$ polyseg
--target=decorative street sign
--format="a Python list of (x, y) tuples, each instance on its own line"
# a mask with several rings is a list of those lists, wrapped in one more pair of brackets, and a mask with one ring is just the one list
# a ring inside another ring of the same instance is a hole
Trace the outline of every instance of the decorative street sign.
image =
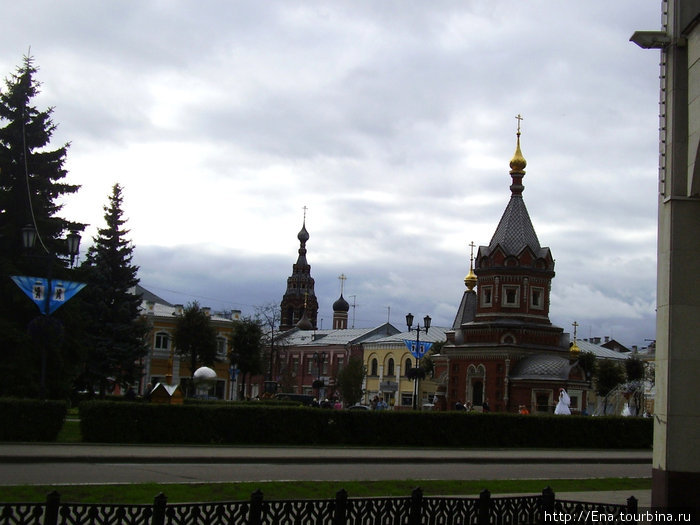
[(420, 359), (428, 352), (431, 347), (433, 343), (431, 342), (419, 342), (419, 347), (420, 348), (416, 349), (416, 341), (412, 340), (403, 340), (406, 346), (410, 352), (415, 358)]
[(61, 280), (54, 280), (50, 281), (46, 278), (29, 276), (11, 276), (11, 278), (26, 295), (35, 302), (41, 312), (45, 315), (50, 315), (87, 285), (83, 283)]

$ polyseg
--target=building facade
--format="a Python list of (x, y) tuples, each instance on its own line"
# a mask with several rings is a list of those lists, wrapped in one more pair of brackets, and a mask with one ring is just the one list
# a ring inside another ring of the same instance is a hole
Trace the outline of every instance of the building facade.
[(660, 94), (657, 277), (656, 370), (656, 396), (654, 406), (654, 442), (652, 480), (652, 506), (698, 507), (697, 488), (700, 483), (700, 454), (689, 454), (688, 444), (700, 442), (700, 411), (693, 395), (700, 372), (700, 360), (695, 347), (700, 331), (700, 281), (697, 277), (697, 269), (700, 265), (700, 244), (696, 241), (700, 222), (700, 0), (662, 0), (662, 31), (636, 31), (630, 39), (644, 49), (660, 49)]
[[(365, 393), (363, 403), (369, 405), (375, 396), (383, 398), (391, 408), (398, 410), (412, 409), (414, 393), (414, 380), (407, 375), (408, 371), (420, 365), (408, 349), (405, 341), (416, 341), (416, 332), (401, 332), (373, 341), (363, 343), (363, 357), (366, 374), (363, 386)], [(432, 404), (436, 392), (437, 384), (430, 375), (423, 379), (419, 380), (418, 407), (427, 407)], [(421, 341), (436, 343), (445, 341), (447, 328), (431, 327), (427, 333), (421, 333)]]
[(363, 344), (400, 332), (392, 325), (387, 323), (373, 328), (349, 329), (303, 330), (298, 327), (282, 335), (276, 343), (275, 376), (279, 391), (312, 395), (318, 399), (333, 398), (338, 397), (337, 386), (337, 375), (351, 358), (363, 359)]
[[(139, 385), (139, 395), (147, 395), (158, 383), (179, 384), (183, 392), (187, 393), (193, 372), (189, 370), (187, 359), (181, 359), (174, 346), (173, 339), (178, 318), (184, 311), (183, 305), (173, 305), (138, 285), (135, 292), (142, 295), (142, 315), (147, 321), (149, 328), (147, 339), (149, 351), (142, 361), (143, 375)], [(217, 334), (217, 362), (211, 367), (216, 373), (217, 378), (210, 395), (220, 399), (234, 399), (236, 389), (230, 375), (230, 363), (228, 357), (231, 336), (234, 323), (240, 319), (240, 311), (233, 311), (229, 317), (213, 314), (210, 309), (205, 307), (204, 311), (210, 318), (211, 323)]]

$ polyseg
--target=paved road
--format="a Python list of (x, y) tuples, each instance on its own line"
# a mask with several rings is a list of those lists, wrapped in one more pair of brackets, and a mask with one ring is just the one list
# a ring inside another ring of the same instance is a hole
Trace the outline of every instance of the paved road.
[[(126, 483), (167, 483), (296, 480), (340, 481), (344, 480), (437, 479), (469, 480), (474, 479), (525, 479), (615, 477), (651, 477), (651, 451), (535, 450), (490, 449), (482, 450), (323, 448), (292, 447), (288, 448), (256, 447), (63, 445), (57, 444), (38, 445), (2, 444), (0, 448), (0, 485), (31, 484)], [(613, 503), (624, 503), (627, 496), (616, 495)], [(644, 494), (635, 494), (642, 505), (649, 497)]]

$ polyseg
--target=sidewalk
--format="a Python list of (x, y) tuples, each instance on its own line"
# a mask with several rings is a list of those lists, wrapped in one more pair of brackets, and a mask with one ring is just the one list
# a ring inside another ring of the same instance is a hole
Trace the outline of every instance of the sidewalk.
[[(78, 463), (83, 464), (127, 463), (192, 464), (340, 464), (361, 463), (384, 464), (405, 464), (410, 457), (410, 463), (451, 463), (495, 465), (520, 464), (629, 464), (651, 465), (652, 452), (641, 450), (559, 450), (537, 449), (449, 449), (427, 448), (408, 449), (343, 447), (334, 448), (191, 445), (113, 445), (109, 444), (1, 443), (0, 448), (0, 464)], [(636, 496), (639, 508), (651, 506), (651, 491), (600, 491), (557, 493), (555, 498), (562, 500), (624, 505), (630, 496)], [(493, 497), (506, 496), (493, 493)]]
[(404, 463), (409, 456), (414, 463), (486, 463), (517, 464), (558, 463), (599, 464), (603, 463), (622, 464), (651, 464), (652, 452), (643, 450), (482, 449), (396, 448), (326, 447), (274, 447), (195, 445), (126, 445), (96, 444), (19, 444), (0, 444), (0, 463), (74, 462), (89, 463), (125, 463), (137, 461), (152, 463), (344, 463), (371, 461), (375, 463)]

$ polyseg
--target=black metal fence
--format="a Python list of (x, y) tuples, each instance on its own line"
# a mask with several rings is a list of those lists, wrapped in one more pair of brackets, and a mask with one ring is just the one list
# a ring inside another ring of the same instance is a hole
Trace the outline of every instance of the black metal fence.
[(425, 497), (419, 487), (409, 497), (377, 498), (349, 498), (345, 490), (339, 491), (334, 499), (316, 500), (285, 500), (265, 501), (261, 491), (254, 492), (249, 501), (168, 504), (166, 496), (162, 493), (155, 497), (153, 504), (90, 504), (61, 502), (58, 492), (51, 492), (44, 503), (0, 503), (0, 525), (445, 525), (532, 524), (565, 522), (570, 523), (595, 523), (604, 515), (606, 523), (621, 523), (625, 514), (637, 513), (637, 500), (633, 497), (628, 498), (627, 505), (616, 505), (557, 500), (553, 491), (548, 487), (539, 495), (508, 497), (492, 497), (486, 489), (477, 498), (453, 497)]

